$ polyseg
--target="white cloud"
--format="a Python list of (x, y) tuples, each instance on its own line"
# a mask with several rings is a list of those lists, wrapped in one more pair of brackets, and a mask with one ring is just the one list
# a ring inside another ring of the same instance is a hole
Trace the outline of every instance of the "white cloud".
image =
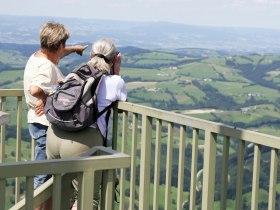
[(16, 0), (1, 0), (0, 14), (23, 15), (73, 17), (100, 19), (107, 19), (141, 21), (167, 21), (183, 23), (195, 25), (207, 25), (230, 26), (246, 26), (269, 27), (280, 28), (280, 0), (109, 0), (105, 1), (97, 0), (62, 0), (58, 1), (52, 0), (45, 1), (31, 0), (20, 1)]
[(256, 2), (261, 4), (272, 5), (280, 5), (280, 1), (278, 0), (253, 0)]

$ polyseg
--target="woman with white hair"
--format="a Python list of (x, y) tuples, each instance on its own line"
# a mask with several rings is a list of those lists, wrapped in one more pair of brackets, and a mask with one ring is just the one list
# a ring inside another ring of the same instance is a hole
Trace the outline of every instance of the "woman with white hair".
[[(97, 92), (98, 110), (101, 111), (115, 101), (126, 101), (127, 97), (127, 94), (124, 80), (120, 76), (121, 53), (117, 51), (114, 43), (108, 39), (101, 39), (93, 44), (91, 52), (91, 57), (87, 64), (95, 69), (103, 72), (104, 74), (101, 79), (98, 94)], [(64, 131), (53, 125), (50, 126), (47, 133), (47, 155), (49, 160), (50, 159), (72, 157), (81, 156), (93, 147), (104, 145), (103, 139), (108, 135), (109, 128), (107, 127), (106, 116), (106, 112), (98, 118), (97, 123), (91, 125), (83, 130), (75, 132)], [(101, 181), (102, 172), (98, 170), (95, 174), (93, 206), (97, 210), (98, 208), (100, 197), (99, 192)], [(72, 210), (77, 209), (77, 201), (73, 204)], [(74, 179), (73, 184), (74, 187), (77, 191), (77, 183)]]

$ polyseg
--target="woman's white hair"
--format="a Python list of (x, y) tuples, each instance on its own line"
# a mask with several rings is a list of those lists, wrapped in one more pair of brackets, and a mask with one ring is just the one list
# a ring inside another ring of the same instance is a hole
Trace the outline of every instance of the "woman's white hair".
[(114, 59), (116, 54), (116, 47), (114, 43), (109, 39), (101, 39), (97, 41), (92, 45), (91, 55), (91, 59), (88, 61), (88, 65), (90, 65), (94, 67), (96, 69), (105, 73), (110, 73), (111, 67), (113, 64)]

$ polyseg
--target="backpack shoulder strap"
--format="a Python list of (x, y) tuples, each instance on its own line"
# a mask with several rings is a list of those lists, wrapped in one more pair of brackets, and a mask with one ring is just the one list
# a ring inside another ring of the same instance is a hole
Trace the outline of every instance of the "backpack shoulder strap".
[(87, 64), (82, 64), (80, 65), (73, 70), (73, 71), (71, 72), (76, 74), (84, 80), (85, 80), (91, 77), (98, 78), (104, 74), (107, 74), (105, 73), (104, 73)]
[(115, 101), (113, 102), (102, 110), (102, 111), (98, 113), (97, 118), (98, 119), (102, 114), (108, 110), (108, 112), (106, 114), (105, 119), (106, 123), (105, 138), (103, 135), (103, 146), (107, 147), (107, 141), (108, 125), (111, 112), (110, 108), (111, 108), (118, 102), (116, 101)]
[(102, 110), (102, 111), (98, 113), (97, 118), (97, 119), (104, 113), (108, 110), (112, 108), (117, 102), (118, 101), (115, 101), (113, 102)]

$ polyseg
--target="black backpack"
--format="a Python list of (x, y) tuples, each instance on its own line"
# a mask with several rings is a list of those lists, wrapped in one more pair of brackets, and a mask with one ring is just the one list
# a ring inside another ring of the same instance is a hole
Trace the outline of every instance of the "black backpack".
[[(101, 78), (104, 73), (101, 72), (86, 64), (84, 64), (75, 69), (70, 73), (66, 77), (64, 81), (60, 83), (57, 89), (47, 97), (46, 102), (44, 109), (45, 114), (47, 118), (50, 123), (55, 125), (63, 130), (70, 131), (78, 131), (90, 125), (94, 124), (101, 115), (108, 110), (107, 115), (110, 115), (110, 108), (115, 104), (112, 103), (99, 113), (96, 105), (98, 104), (97, 98), (97, 94)], [(109, 116), (106, 116), (106, 122), (108, 125)]]

